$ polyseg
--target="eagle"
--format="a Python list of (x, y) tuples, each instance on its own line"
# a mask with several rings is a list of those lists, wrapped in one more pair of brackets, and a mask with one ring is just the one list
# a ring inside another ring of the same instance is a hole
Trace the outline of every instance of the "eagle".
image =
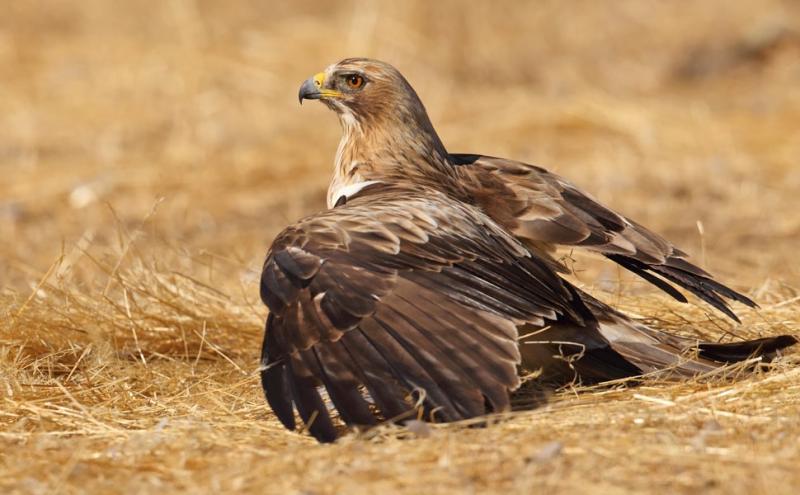
[(598, 383), (660, 372), (672, 377), (691, 377), (756, 355), (768, 359), (798, 340), (790, 334), (731, 343), (702, 343), (643, 325), (588, 294), (563, 277), (569, 270), (553, 253), (561, 245), (601, 254), (680, 301), (687, 302), (681, 287), (738, 323), (730, 302), (757, 307), (750, 298), (726, 286), (687, 259), (687, 254), (645, 227), (603, 205), (565, 179), (538, 166), (491, 156), (449, 153), (434, 128), (417, 93), (396, 68), (378, 60), (349, 57), (302, 82), (299, 100), (319, 100), (337, 114), (343, 131), (327, 196), (328, 208), (296, 222), (278, 235), (267, 253), (260, 282), (260, 296), (268, 308), (260, 372), (267, 403), (289, 431), (298, 428), (297, 413), (304, 427), (320, 442), (333, 442), (346, 427), (365, 429), (384, 421), (402, 422), (413, 418), (446, 423), (509, 410), (522, 371), (538, 372), (542, 384)]

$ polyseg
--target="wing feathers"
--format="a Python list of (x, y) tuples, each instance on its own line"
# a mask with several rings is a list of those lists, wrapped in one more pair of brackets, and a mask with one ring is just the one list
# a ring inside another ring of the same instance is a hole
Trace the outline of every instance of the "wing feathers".
[[(434, 345), (446, 358), (450, 359), (454, 368), (459, 371), (459, 375), (470, 381), (471, 386), (478, 394), (478, 403), (472, 405), (479, 409), (478, 414), (485, 414), (483, 396), (488, 399), (494, 411), (504, 410), (508, 405), (508, 391), (518, 386), (518, 378), (516, 374), (516, 364), (518, 360), (501, 360), (495, 358), (495, 352), (491, 347), (483, 348), (469, 335), (476, 330), (472, 328), (453, 328), (445, 318), (437, 318), (433, 315), (439, 312), (434, 308), (420, 308), (421, 304), (417, 304), (399, 295), (397, 309), (403, 316), (417, 331), (422, 336)], [(441, 328), (441, 331), (435, 332), (429, 329)], [(470, 417), (477, 414), (469, 414), (463, 417)]]
[(691, 292), (737, 322), (739, 321), (728, 305), (726, 299), (740, 302), (751, 307), (756, 306), (749, 298), (715, 281), (708, 273), (685, 260), (686, 254), (661, 237), (635, 222), (608, 209), (564, 179), (541, 168), (510, 160), (476, 155), (451, 155), (465, 176), (465, 182), (477, 188), (499, 188), (496, 194), (483, 193), (482, 198), (487, 198), (485, 208), (501, 209), (495, 205), (505, 200), (509, 205), (524, 204), (512, 221), (505, 226), (519, 236), (532, 242), (580, 246), (602, 254), (645, 279), (681, 302), (686, 302), (686, 298), (674, 287), (673, 283)]
[[(415, 399), (419, 399), (419, 393), (423, 391), (429, 405), (433, 404), (442, 409), (436, 417), (445, 421), (457, 419), (456, 407), (451, 398), (435, 379), (427, 362), (422, 357), (422, 351), (414, 347), (413, 343), (399, 336), (390, 324), (377, 318), (364, 321), (360, 332), (348, 335), (348, 339), (359, 340), (363, 338), (382, 359), (391, 364), (395, 376), (401, 377), (405, 385), (405, 396), (414, 393), (418, 395)], [(388, 411), (381, 405), (381, 410), (387, 418), (396, 417), (407, 413), (412, 408), (408, 406), (402, 411)]]
[(360, 328), (348, 333), (342, 340), (343, 345), (352, 361), (359, 371), (360, 379), (378, 408), (384, 419), (392, 419), (398, 417), (407, 417), (410, 411), (413, 411), (413, 404), (410, 400), (410, 395), (413, 388), (398, 369), (398, 357), (403, 360), (402, 353), (394, 354), (384, 354), (366, 338), (365, 333)]
[(406, 417), (418, 406), (439, 420), (451, 421), (508, 409), (510, 391), (518, 387), (516, 325), (520, 322), (539, 324), (562, 315), (580, 322), (581, 303), (543, 261), (534, 258), (513, 238), (478, 210), (427, 190), (419, 195), (395, 194), (373, 197), (368, 203), (355, 196), (344, 205), (301, 222), (279, 236), (266, 260), (262, 282), (263, 297), (271, 311), (265, 355), (267, 366), (262, 376), (270, 404), (286, 427), (294, 427), (293, 407), (316, 437), (326, 442), (336, 434), (329, 412), (317, 388), (324, 387), (344, 423), (354, 425), (371, 425), (376, 412), (385, 418)]
[(311, 254), (299, 248), (292, 246), (288, 246), (285, 250), (275, 253), (275, 260), (281, 270), (299, 280), (304, 281), (309, 279), (317, 273), (322, 264), (322, 260), (318, 257)]
[(292, 403), (288, 372), (284, 356), (279, 357), (280, 347), (274, 342), (275, 334), (269, 330), (273, 327), (274, 315), (270, 314), (267, 320), (266, 329), (262, 349), (262, 358), (261, 381), (268, 403), (282, 424), (288, 429), (292, 430), (296, 427)]
[(404, 347), (414, 356), (417, 361), (427, 369), (430, 375), (454, 407), (452, 411), (447, 411), (447, 407), (443, 404), (435, 404), (443, 406), (450, 416), (456, 419), (466, 418), (484, 414), (483, 400), (479, 390), (471, 381), (457, 361), (456, 357), (442, 349), (437, 341), (415, 321), (393, 309), (383, 313), (380, 320), (384, 327), (395, 339), (404, 343)]
[(362, 425), (372, 425), (377, 422), (367, 402), (359, 389), (360, 382), (353, 370), (353, 366), (350, 362), (350, 358), (346, 354), (343, 343), (339, 342), (325, 347), (313, 348), (309, 351), (317, 362), (321, 378), (328, 392), (332, 402), (343, 419), (347, 424)]
[(318, 380), (297, 356), (292, 356), (288, 365), (290, 376), (289, 382), (294, 403), (301, 418), (311, 434), (321, 442), (331, 442), (336, 439), (337, 435), (326, 406), (323, 401), (317, 388), (321, 384)]
[(608, 255), (608, 258), (616, 262), (623, 267), (636, 274), (651, 283), (677, 300), (681, 302), (688, 302), (685, 296), (671, 285), (660, 278), (647, 271), (648, 267), (642, 263), (637, 262), (624, 256)]
[[(270, 310), (262, 353), (262, 382), (267, 399), (279, 420), (290, 430), (296, 427), (295, 411), (319, 441), (333, 441), (338, 433), (331, 416), (335, 410), (346, 425), (371, 426), (381, 419), (401, 420), (423, 413), (426, 419), (452, 421), (509, 409), (511, 391), (519, 385), (517, 369), (521, 356), (563, 380), (576, 374), (590, 382), (631, 376), (675, 362), (685, 342), (641, 329), (561, 279), (553, 270), (553, 263), (536, 255), (478, 209), (431, 190), (397, 190), (383, 184), (370, 189), (369, 201), (357, 194), (345, 204), (299, 222), (277, 237), (267, 257), (261, 281), (262, 298)], [(680, 258), (681, 254), (663, 240), (572, 191), (559, 225), (569, 232), (589, 233), (581, 242), (610, 247), (606, 255), (681, 301), (686, 299), (672, 284), (685, 288), (735, 319), (724, 299), (753, 304), (749, 299), (712, 280), (705, 272)], [(789, 344), (782, 339), (728, 346), (704, 345), (699, 352), (708, 356), (737, 358), (750, 351), (771, 352)], [(517, 345), (517, 327), (540, 329), (536, 344)], [(709, 365), (704, 363), (679, 368), (689, 373)]]

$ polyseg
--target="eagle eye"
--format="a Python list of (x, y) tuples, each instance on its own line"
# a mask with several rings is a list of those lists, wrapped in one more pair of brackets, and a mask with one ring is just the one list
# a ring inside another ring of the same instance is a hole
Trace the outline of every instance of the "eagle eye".
[(361, 88), (364, 84), (364, 79), (361, 75), (355, 74), (350, 74), (345, 76), (345, 81), (349, 89), (357, 90)]

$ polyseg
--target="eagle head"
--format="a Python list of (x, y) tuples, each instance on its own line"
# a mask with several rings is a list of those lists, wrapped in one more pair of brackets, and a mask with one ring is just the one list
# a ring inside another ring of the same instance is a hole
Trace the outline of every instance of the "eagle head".
[(303, 82), (298, 94), (301, 104), (304, 99), (319, 99), (344, 119), (352, 118), (361, 123), (401, 119), (407, 121), (428, 122), (427, 114), (417, 94), (408, 82), (398, 70), (389, 64), (381, 61), (363, 58), (349, 58), (332, 65)]
[(387, 63), (367, 58), (348, 58), (330, 66), (302, 83), (299, 92), (300, 103), (305, 99), (318, 99), (337, 113), (343, 130), (342, 138), (336, 155), (334, 177), (327, 202), (333, 207), (339, 196), (340, 186), (372, 181), (387, 182), (414, 177), (417, 182), (426, 180), (431, 183), (457, 182), (456, 172), (450, 161), (449, 156), (434, 128), (418, 95), (399, 71)]

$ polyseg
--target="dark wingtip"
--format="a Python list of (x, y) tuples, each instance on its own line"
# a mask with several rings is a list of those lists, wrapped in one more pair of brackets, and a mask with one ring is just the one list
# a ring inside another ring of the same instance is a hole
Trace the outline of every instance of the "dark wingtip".
[(756, 309), (761, 307), (754, 301), (748, 297), (741, 294), (740, 293), (736, 293), (738, 297), (735, 298), (737, 301), (751, 308), (752, 308)]
[(320, 443), (333, 443), (337, 440), (338, 436), (335, 430), (325, 427), (321, 427), (317, 428), (313, 423), (309, 428), (309, 431), (316, 440)]
[(738, 324), (742, 324), (740, 319), (730, 308), (726, 307), (726, 310), (723, 310), (724, 315), (725, 314), (734, 321)]
[(270, 312), (265, 325), (265, 332), (262, 344), (261, 359), (262, 367), (260, 374), (262, 388), (269, 405), (282, 424), (289, 430), (295, 430), (294, 412), (288, 389), (286, 371), (284, 362), (274, 356), (276, 345), (274, 341), (274, 315)]

